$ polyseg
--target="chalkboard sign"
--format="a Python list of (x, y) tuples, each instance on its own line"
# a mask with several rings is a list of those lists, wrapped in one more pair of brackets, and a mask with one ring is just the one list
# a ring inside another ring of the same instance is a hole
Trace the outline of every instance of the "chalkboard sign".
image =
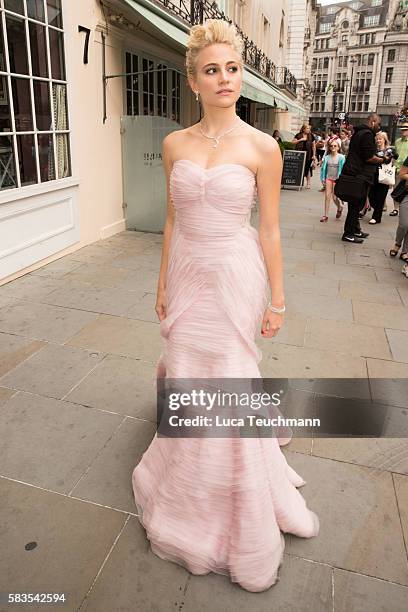
[(285, 150), (283, 158), (283, 170), (281, 183), (283, 187), (294, 187), (299, 189), (302, 187), (303, 183), (306, 155), (306, 151), (289, 150)]

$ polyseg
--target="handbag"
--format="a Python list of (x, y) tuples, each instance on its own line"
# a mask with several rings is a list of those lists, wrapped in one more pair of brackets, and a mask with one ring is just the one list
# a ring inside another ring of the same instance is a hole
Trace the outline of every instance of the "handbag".
[(334, 192), (337, 197), (342, 200), (347, 202), (355, 200), (359, 200), (367, 197), (368, 189), (368, 185), (362, 176), (354, 176), (341, 174), (335, 183)]
[(391, 164), (382, 164), (379, 168), (378, 182), (390, 186), (394, 186), (395, 182), (396, 168)]
[(401, 203), (405, 196), (408, 195), (408, 191), (405, 180), (401, 180), (392, 192), (391, 197), (396, 201), (400, 203)]

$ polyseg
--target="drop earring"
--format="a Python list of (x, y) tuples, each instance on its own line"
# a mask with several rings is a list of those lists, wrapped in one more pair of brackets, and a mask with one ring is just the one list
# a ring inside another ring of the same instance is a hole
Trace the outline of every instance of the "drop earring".
[(194, 92), (196, 93), (196, 101), (200, 100), (199, 99), (199, 92), (198, 91)]

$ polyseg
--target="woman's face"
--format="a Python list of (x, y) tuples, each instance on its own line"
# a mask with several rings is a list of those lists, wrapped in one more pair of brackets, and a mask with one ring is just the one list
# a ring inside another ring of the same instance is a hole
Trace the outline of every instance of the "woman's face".
[(378, 134), (377, 136), (376, 134), (376, 143), (379, 148), (384, 149), (385, 147), (385, 141), (384, 137)]
[(309, 125), (305, 127), (304, 132), (305, 134), (309, 134), (311, 132), (311, 128)]
[[(196, 63), (196, 73), (195, 77), (188, 78), (193, 91), (198, 91), (201, 97), (202, 103), (205, 105), (224, 108), (235, 104), (241, 95), (242, 77), (242, 70), (240, 64), (240, 55), (229, 44), (221, 43), (215, 43), (206, 47), (199, 52)], [(226, 93), (219, 93), (221, 90), (230, 90)]]
[(338, 153), (339, 149), (338, 143), (336, 142), (331, 142), (329, 148), (330, 152), (334, 154), (334, 153)]

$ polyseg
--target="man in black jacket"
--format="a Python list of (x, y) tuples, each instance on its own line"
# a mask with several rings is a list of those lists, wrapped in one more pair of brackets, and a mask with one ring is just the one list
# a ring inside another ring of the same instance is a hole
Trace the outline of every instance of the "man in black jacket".
[(342, 240), (346, 242), (357, 243), (362, 243), (364, 238), (369, 237), (368, 233), (362, 232), (359, 221), (359, 213), (364, 207), (366, 200), (369, 187), (374, 181), (375, 172), (377, 167), (382, 164), (384, 160), (376, 155), (377, 151), (375, 139), (375, 135), (380, 129), (381, 119), (376, 113), (372, 113), (367, 118), (364, 123), (355, 127), (353, 135), (350, 142), (349, 151), (346, 161), (343, 168), (342, 174), (360, 178), (363, 188), (364, 196), (350, 199), (348, 203), (348, 213), (345, 222)]

